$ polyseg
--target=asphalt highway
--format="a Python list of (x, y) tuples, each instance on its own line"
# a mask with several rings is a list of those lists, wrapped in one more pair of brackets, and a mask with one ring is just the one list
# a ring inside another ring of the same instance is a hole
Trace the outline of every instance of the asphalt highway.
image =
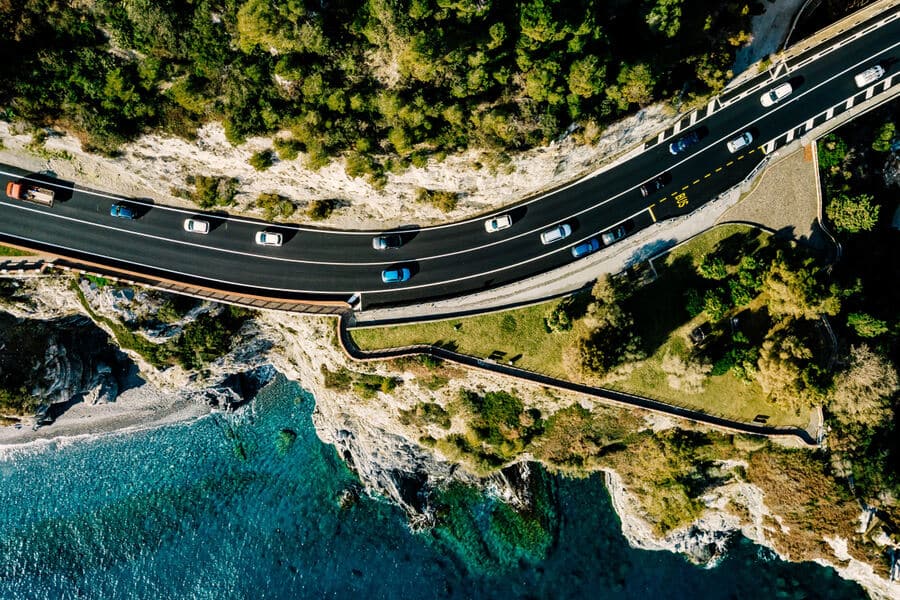
[[(400, 249), (381, 251), (372, 249), (372, 237), (383, 231), (335, 231), (288, 224), (271, 224), (249, 219), (156, 205), (145, 199), (127, 199), (0, 164), (0, 182), (10, 179), (36, 180), (56, 189), (56, 203), (50, 208), (0, 196), (0, 239), (185, 282), (276, 297), (346, 298), (362, 292), (367, 306), (410, 303), (464, 294), (512, 282), (573, 262), (571, 247), (622, 224), (629, 235), (657, 221), (688, 213), (743, 180), (770, 150), (865, 98), (868, 90), (857, 87), (852, 76), (880, 63), (888, 73), (872, 87), (871, 95), (883, 92), (889, 84), (900, 84), (900, 17), (834, 49), (797, 68), (778, 68), (775, 79), (766, 72), (734, 92), (713, 103), (700, 119), (677, 132), (667, 131), (633, 158), (599, 174), (497, 212), (512, 215), (512, 227), (489, 235), (482, 224), (491, 215), (426, 229), (413, 226), (398, 229), (405, 241)], [(794, 93), (768, 109), (761, 106), (760, 94), (786, 81), (792, 83)], [(569, 238), (551, 245), (542, 245), (539, 233), (558, 223), (568, 223), (574, 231)], [(698, 131), (701, 141), (675, 157), (669, 152), (669, 143), (689, 131)], [(383, 284), (381, 270), (404, 265), (413, 272), (409, 281), (398, 284)], [(255, 245), (254, 235), (261, 230), (282, 232), (285, 242), (280, 248)], [(123, 199), (139, 211), (135, 221), (110, 217), (110, 205)], [(211, 222), (212, 228), (207, 236), (183, 231), (183, 219), (194, 216)], [(733, 154), (726, 149), (726, 142), (747, 130), (755, 138), (749, 146)], [(639, 185), (662, 174), (667, 185), (645, 198), (639, 193)]]

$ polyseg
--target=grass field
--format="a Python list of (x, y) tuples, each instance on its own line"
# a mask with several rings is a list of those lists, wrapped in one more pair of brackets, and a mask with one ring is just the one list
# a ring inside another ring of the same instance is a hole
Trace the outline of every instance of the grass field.
[(33, 253), (15, 248), (10, 247), (0, 244), (0, 257), (12, 257), (29, 256), (33, 255)]
[[(741, 255), (766, 245), (768, 234), (743, 225), (726, 225), (712, 230), (676, 248), (655, 262), (658, 278), (638, 290), (626, 304), (626, 309), (633, 314), (636, 326), (649, 356), (626, 378), (608, 386), (616, 389), (650, 397), (697, 410), (747, 421), (760, 414), (767, 415), (769, 424), (807, 426), (810, 414), (795, 414), (767, 401), (757, 383), (746, 384), (729, 373), (708, 378), (704, 392), (689, 394), (670, 388), (660, 365), (667, 351), (684, 357), (690, 352), (689, 331), (706, 320), (702, 315), (691, 319), (684, 309), (684, 290), (700, 281), (695, 269), (707, 254), (714, 252), (729, 264), (737, 263)], [(577, 342), (581, 332), (578, 325), (568, 332), (547, 333), (543, 320), (556, 305), (557, 300), (534, 306), (493, 314), (408, 325), (351, 330), (352, 338), (361, 349), (369, 350), (418, 344), (430, 344), (448, 347), (468, 355), (512, 362), (518, 367), (569, 380), (579, 380), (575, 369), (567, 368), (566, 357)]]

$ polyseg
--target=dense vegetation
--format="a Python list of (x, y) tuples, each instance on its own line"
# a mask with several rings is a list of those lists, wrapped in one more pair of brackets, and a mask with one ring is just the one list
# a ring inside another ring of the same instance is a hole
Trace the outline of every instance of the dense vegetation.
[[(330, 1), (325, 9), (310, 1), (224, 0), (160, 1), (138, 0), (68, 3), (61, 0), (5, 0), (0, 11), (3, 88), (0, 101), (6, 115), (76, 131), (91, 149), (111, 153), (125, 140), (152, 128), (191, 137), (200, 123), (220, 119), (233, 143), (251, 134), (291, 133), (274, 144), (280, 158), (289, 159), (303, 151), (307, 164), (316, 168), (337, 153), (348, 153), (348, 168), (379, 177), (384, 168), (467, 147), (520, 148), (544, 143), (560, 135), (572, 122), (591, 123), (590, 129), (660, 98), (697, 99), (722, 87), (737, 48), (748, 40), (749, 6), (741, 1), (711, 3), (700, 0), (479, 0)], [(393, 155), (401, 163), (377, 164), (372, 155)], [(267, 168), (271, 154), (253, 157), (256, 168)]]
[[(86, 311), (95, 322), (102, 323), (111, 330), (120, 346), (136, 352), (157, 369), (176, 364), (186, 369), (200, 369), (211, 361), (227, 353), (231, 348), (238, 331), (252, 314), (251, 310), (227, 304), (219, 313), (206, 312), (185, 323), (178, 335), (163, 344), (155, 343), (128, 326), (99, 314), (91, 308), (77, 284), (73, 281), (73, 288)], [(156, 318), (162, 322), (174, 322), (185, 315), (179, 310), (194, 303), (179, 300), (163, 304)]]
[(897, 372), (900, 365), (900, 290), (897, 285), (900, 275), (900, 235), (890, 224), (897, 207), (897, 188), (900, 183), (900, 138), (895, 129), (900, 120), (900, 106), (895, 102), (857, 120), (827, 137), (818, 147), (828, 221), (844, 251), (834, 269), (834, 278), (845, 286), (852, 286), (857, 292), (843, 303), (842, 311), (832, 321), (842, 349), (828, 411), (833, 430), (832, 447), (836, 450), (835, 462), (842, 473), (853, 476), (858, 490), (867, 503), (877, 507), (895, 523), (900, 519), (900, 475), (897, 430), (900, 384)]

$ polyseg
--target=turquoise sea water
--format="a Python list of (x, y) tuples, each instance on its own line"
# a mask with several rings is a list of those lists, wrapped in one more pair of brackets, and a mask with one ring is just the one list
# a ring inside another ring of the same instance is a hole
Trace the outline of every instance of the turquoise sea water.
[[(357, 480), (333, 451), (316, 438), (310, 418), (314, 400), (292, 383), (280, 381), (264, 389), (248, 412), (235, 416), (215, 415), (192, 422), (153, 430), (7, 452), (0, 462), (0, 598), (154, 598), (239, 599), (291, 598), (865, 598), (862, 589), (839, 578), (833, 571), (810, 564), (795, 565), (773, 560), (747, 541), (738, 542), (716, 569), (700, 570), (674, 554), (633, 550), (626, 544), (600, 478), (552, 481), (555, 492), (554, 541), (543, 557), (485, 561), (498, 546), (478, 536), (490, 537), (482, 503), (475, 502), (466, 543), (455, 543), (445, 535), (409, 533), (399, 509), (364, 496), (347, 508), (340, 508), (339, 495)], [(284, 428), (296, 432), (296, 439), (278, 435)]]

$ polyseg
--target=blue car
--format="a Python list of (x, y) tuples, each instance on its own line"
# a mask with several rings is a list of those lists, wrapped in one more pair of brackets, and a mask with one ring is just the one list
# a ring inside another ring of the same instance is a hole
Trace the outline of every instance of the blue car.
[(399, 267), (382, 271), (382, 279), (383, 283), (400, 283), (408, 281), (411, 277), (411, 272), (409, 268), (403, 267)]
[(681, 153), (691, 146), (699, 142), (701, 137), (699, 135), (695, 130), (673, 141), (669, 146), (669, 150), (672, 155), (676, 155)]
[(591, 238), (591, 239), (581, 244), (575, 246), (571, 249), (572, 257), (577, 258), (593, 253), (599, 249), (600, 245), (596, 238)]
[(110, 209), (110, 216), (127, 219), (135, 219), (136, 217), (134, 209), (127, 205), (123, 204), (113, 204)]

